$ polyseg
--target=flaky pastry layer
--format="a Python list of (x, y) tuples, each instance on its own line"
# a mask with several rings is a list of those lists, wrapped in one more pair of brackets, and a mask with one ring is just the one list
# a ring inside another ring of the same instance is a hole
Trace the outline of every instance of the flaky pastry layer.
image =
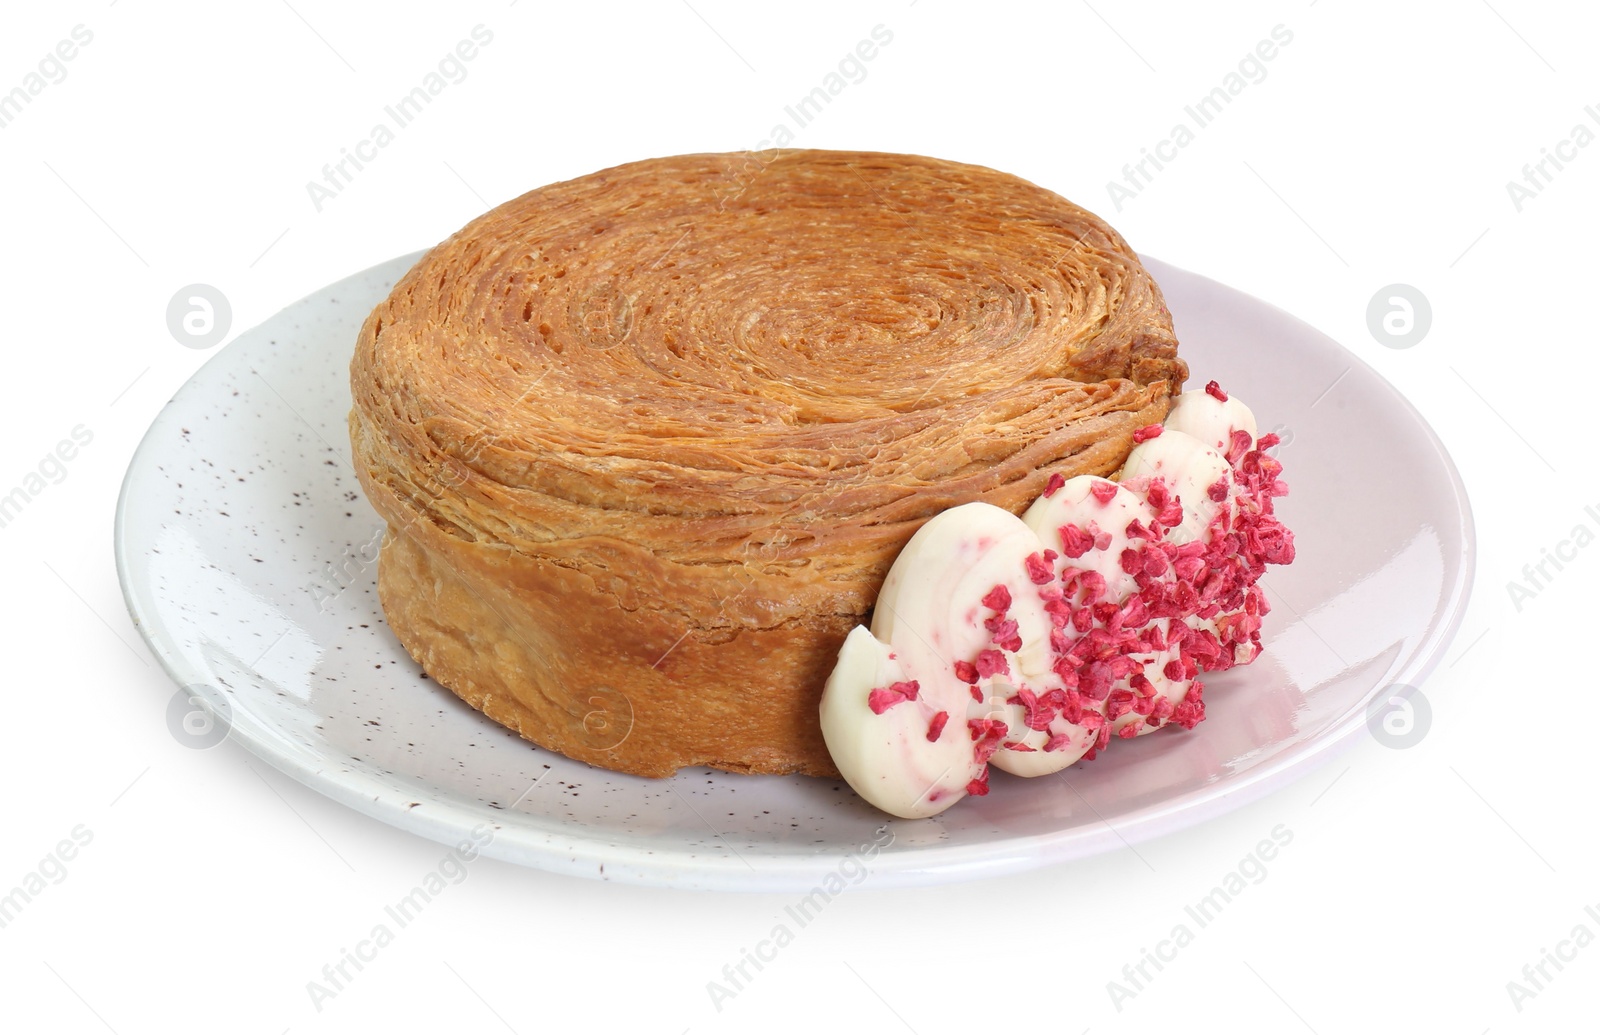
[(899, 547), (935, 512), (978, 499), (1018, 512), (1039, 495), (1050, 472), (1109, 474), (1127, 457), (1134, 429), (1160, 421), (1186, 374), (1160, 291), (1125, 242), (1100, 219), (1047, 190), (991, 169), (913, 156), (821, 150), (679, 156), (634, 163), (532, 191), (481, 216), (423, 257), (366, 320), (352, 360), (350, 433), (359, 479), (390, 531), (379, 559), (379, 595), (391, 628), (434, 679), (533, 742), (599, 766), (656, 777), (693, 764), (744, 772), (836, 774), (819, 734), (817, 703), (843, 636), (864, 618)]

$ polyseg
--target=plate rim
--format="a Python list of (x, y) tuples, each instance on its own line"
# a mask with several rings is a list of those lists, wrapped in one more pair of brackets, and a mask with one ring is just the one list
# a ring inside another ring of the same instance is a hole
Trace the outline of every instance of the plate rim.
[[(1221, 789), (1213, 782), (1147, 806), (1066, 838), (1058, 831), (962, 845), (932, 845), (872, 858), (863, 881), (877, 887), (916, 887), (999, 877), (1069, 862), (1181, 832), (1260, 799), (1350, 751), (1366, 724), (1365, 711), (1386, 684), (1420, 685), (1434, 672), (1463, 623), (1478, 576), (1476, 524), (1466, 486), (1442, 439), (1415, 405), (1375, 368), (1331, 336), (1276, 305), (1203, 275), (1140, 253), (1141, 261), (1250, 301), (1304, 327), (1333, 346), (1390, 394), (1420, 431), (1445, 476), (1459, 523), (1459, 572), (1421, 642), (1365, 695), (1359, 707), (1286, 750), (1281, 757), (1232, 777)], [(581, 825), (555, 830), (528, 824), (509, 824), (448, 796), (407, 793), (406, 777), (394, 772), (388, 780), (348, 767), (320, 765), (239, 720), (235, 712), (223, 742), (234, 742), (297, 782), (368, 817), (447, 846), (462, 841), (466, 832), (488, 822), (496, 833), (479, 851), (481, 855), (553, 873), (653, 886), (748, 892), (807, 892), (838, 864), (837, 845), (824, 854), (768, 854), (755, 868), (736, 851), (731, 855), (634, 844), (585, 835)], [(292, 310), (338, 291), (343, 285), (405, 262), (412, 265), (430, 250), (426, 248), (380, 262), (316, 289), (235, 336), (192, 372), (159, 409), (131, 453), (118, 490), (113, 525), (113, 551), (121, 594), (134, 626), (168, 677), (180, 688), (188, 684), (181, 654), (157, 616), (141, 608), (127, 537), (131, 491), (179, 395), (214, 363)], [(911, 822), (884, 815), (883, 825)]]

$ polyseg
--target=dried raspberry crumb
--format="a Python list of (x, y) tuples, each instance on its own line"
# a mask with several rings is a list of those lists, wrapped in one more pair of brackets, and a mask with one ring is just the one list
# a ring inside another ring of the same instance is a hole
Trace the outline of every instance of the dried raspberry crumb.
[(1011, 607), (1012, 599), (1009, 590), (1004, 584), (997, 584), (980, 600), (983, 605), (998, 612), (1005, 612)]
[(1007, 724), (1002, 720), (980, 719), (974, 720), (968, 719), (969, 734), (974, 742), (974, 758), (980, 764), (986, 763), (1005, 737), (1007, 733)]
[(1173, 497), (1159, 512), (1156, 519), (1160, 524), (1169, 528), (1174, 527), (1182, 523), (1183, 519), (1183, 512), (1181, 501), (1178, 497)]
[[(1025, 710), (1024, 725), (1035, 731), (1045, 731), (1056, 716), (1055, 709), (1049, 702), (1040, 700), (1034, 692), (1024, 687), (1018, 689), (1017, 694), (1007, 700), (1007, 704), (1020, 704)], [(1058, 691), (1054, 691), (1058, 696), (1065, 697)]]
[(1055, 577), (1051, 561), (1055, 556), (1054, 551), (1046, 550), (1044, 557), (1037, 553), (1031, 554), (1025, 559), (1025, 565), (1030, 580), (1037, 585), (1042, 585), (1051, 581)]
[(1226, 474), (1207, 488), (1207, 497), (1213, 502), (1220, 503), (1226, 500), (1228, 493), (1228, 480)]
[(976, 660), (976, 671), (981, 678), (989, 678), (997, 674), (1009, 675), (1009, 666), (1006, 658), (999, 650), (991, 649), (985, 649), (978, 654)]
[(1171, 720), (1187, 729), (1191, 729), (1205, 718), (1205, 709), (1203, 701), (1203, 685), (1197, 680), (1192, 686), (1182, 701), (1175, 706)]
[(1049, 498), (1065, 484), (1065, 478), (1060, 472), (1052, 472), (1042, 493), (1045, 498)]
[(1056, 733), (1051, 736), (1042, 747), (1043, 752), (1050, 752), (1059, 751), (1065, 749), (1070, 742), (1070, 738), (1065, 733)]
[(1086, 599), (1093, 601), (1102, 598), (1106, 592), (1106, 580), (1098, 571), (1086, 570), (1079, 575), (1079, 585), (1084, 594)]
[(954, 663), (954, 672), (960, 680), (969, 684), (976, 683), (979, 678), (978, 670), (972, 663), (963, 660), (959, 660)]
[(1164, 429), (1161, 424), (1151, 424), (1134, 431), (1132, 439), (1135, 444), (1140, 444), (1146, 441), (1159, 437)]
[(932, 716), (927, 733), (927, 741), (934, 742), (938, 740), (949, 718), (949, 712), (941, 711)]
[(1105, 699), (1114, 680), (1109, 665), (1102, 661), (1093, 661), (1080, 674), (1079, 692), (1092, 701), (1099, 701)]
[(887, 687), (872, 689), (868, 696), (869, 706), (874, 714), (881, 714), (890, 707), (907, 700), (914, 700), (918, 697), (919, 685), (917, 680), (896, 682)]
[(1058, 529), (1058, 534), (1062, 543), (1064, 556), (1073, 559), (1079, 558), (1086, 552), (1095, 545), (1095, 537), (1091, 534), (1072, 524), (1065, 524)]
[(1232, 434), (1226, 456), (1227, 461), (1231, 464), (1237, 464), (1250, 448), (1251, 444), (1251, 436), (1248, 431), (1241, 429), (1235, 429)]
[(1221, 388), (1216, 380), (1211, 380), (1206, 384), (1205, 389), (1206, 393), (1221, 402), (1227, 402), (1229, 398), (1228, 394)]
[(1092, 483), (1090, 491), (1092, 496), (1102, 505), (1108, 504), (1118, 490), (1116, 483), (1102, 480)]
[(1124, 654), (1115, 656), (1104, 662), (1109, 667), (1113, 680), (1119, 680), (1128, 677), (1142, 668), (1141, 663)]
[(969, 687), (969, 691), (974, 701), (981, 703), (984, 701), (984, 695), (974, 686)]
[(989, 788), (987, 782), (987, 771), (986, 767), (983, 773), (979, 778), (971, 780), (966, 787), (967, 794), (971, 796), (986, 796), (989, 792)]
[(1000, 615), (996, 615), (985, 621), (986, 628), (991, 632), (994, 644), (1004, 650), (1019, 651), (1023, 648), (1017, 621)]

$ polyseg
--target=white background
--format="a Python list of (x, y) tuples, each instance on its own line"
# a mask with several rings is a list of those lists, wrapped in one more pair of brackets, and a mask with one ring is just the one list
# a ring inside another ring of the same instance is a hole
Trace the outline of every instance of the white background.
[[(624, 4), (171, 3), (8, 4), (0, 22), (0, 92), (16, 85), (79, 24), (94, 38), (0, 135), (6, 385), (0, 492), (10, 491), (79, 423), (94, 440), (0, 535), (7, 599), (0, 892), (21, 880), (79, 823), (94, 839), (0, 935), (0, 1027), (12, 1031), (654, 1031), (974, 1031), (1019, 1023), (1065, 1033), (1192, 1030), (1513, 1032), (1593, 1030), (1600, 947), (1587, 947), (1519, 1011), (1506, 986), (1600, 908), (1591, 742), (1598, 549), (1587, 549), (1519, 612), (1505, 587), (1600, 507), (1586, 424), (1597, 376), (1592, 321), (1600, 145), (1584, 149), (1519, 211), (1506, 188), (1600, 106), (1592, 49), (1600, 23), (1571, 3), (1242, 2), (1226, 5), (1074, 0), (1044, 6), (908, 2), (767, 6), (720, 0)], [(1264, 800), (1183, 834), (1087, 862), (933, 891), (851, 891), (719, 1013), (705, 986), (768, 932), (789, 896), (686, 894), (560, 878), (484, 859), (319, 1014), (305, 987), (444, 854), (441, 848), (335, 805), (229, 744), (195, 752), (169, 736), (164, 709), (172, 692), (125, 615), (111, 558), (112, 505), (130, 453), (157, 410), (211, 352), (181, 347), (167, 331), (166, 303), (183, 284), (215, 284), (233, 304), (232, 336), (329, 281), (440, 239), (488, 206), (539, 185), (648, 155), (753, 147), (879, 23), (894, 38), (794, 144), (914, 152), (989, 165), (1033, 179), (1104, 214), (1140, 249), (1272, 301), (1338, 339), (1408, 394), (1449, 445), (1473, 496), (1481, 551), (1475, 596), (1460, 635), (1425, 688), (1434, 724), (1417, 747), (1395, 751), (1372, 741)], [(305, 187), (480, 23), (494, 38), (454, 84), (319, 213)], [(1254, 84), (1120, 212), (1105, 189), (1280, 23), (1294, 34)], [(1115, 1006), (1106, 989), (1280, 823), (1294, 836), (1255, 884), (1134, 998)], [(1412, 284), (1432, 302), (1432, 329), (1413, 349), (1384, 348), (1367, 329), (1367, 304), (1379, 287)]]

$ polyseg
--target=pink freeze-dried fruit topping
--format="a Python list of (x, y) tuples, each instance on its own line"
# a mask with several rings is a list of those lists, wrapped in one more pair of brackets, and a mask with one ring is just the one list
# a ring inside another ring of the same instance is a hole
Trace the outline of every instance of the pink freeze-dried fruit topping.
[(868, 696), (868, 704), (874, 714), (881, 714), (889, 708), (904, 701), (917, 699), (920, 684), (915, 680), (894, 683), (886, 687), (872, 689)]
[(976, 659), (976, 670), (980, 678), (989, 678), (998, 674), (1009, 675), (1009, 665), (1004, 655), (999, 650), (991, 649), (986, 649), (979, 652)]
[(1045, 498), (1053, 496), (1055, 492), (1065, 485), (1065, 477), (1059, 472), (1052, 472), (1042, 493)]
[(1003, 583), (993, 587), (981, 600), (982, 605), (998, 612), (1005, 612), (1011, 607), (1012, 598), (1008, 588)]
[(949, 713), (945, 711), (940, 711), (933, 716), (930, 722), (927, 734), (927, 740), (932, 743), (938, 740), (949, 718)]
[(1057, 555), (1053, 550), (1046, 549), (1042, 555), (1037, 553), (1029, 555), (1025, 560), (1025, 564), (1029, 578), (1033, 583), (1041, 585), (1051, 581), (1054, 577), (1052, 563)]
[(1220, 386), (1216, 380), (1211, 380), (1205, 386), (1206, 393), (1220, 402), (1228, 402), (1229, 396)]
[(1102, 505), (1108, 504), (1118, 491), (1118, 487), (1115, 483), (1107, 481), (1097, 481), (1091, 485), (1090, 492), (1094, 499)]
[(1159, 424), (1151, 424), (1134, 431), (1131, 438), (1136, 445), (1158, 437), (1162, 434), (1163, 426)]
[(1094, 546), (1095, 540), (1094, 536), (1072, 524), (1067, 524), (1059, 527), (1058, 532), (1063, 548), (1063, 555), (1071, 559), (1079, 558)]
[(1237, 465), (1251, 446), (1252, 437), (1249, 432), (1243, 429), (1236, 429), (1232, 433), (1227, 451), (1225, 455), (1229, 465)]
[(997, 615), (985, 621), (985, 625), (992, 634), (995, 645), (1001, 649), (1015, 652), (1022, 650), (1022, 643), (1019, 631), (1019, 626), (1016, 620)]

